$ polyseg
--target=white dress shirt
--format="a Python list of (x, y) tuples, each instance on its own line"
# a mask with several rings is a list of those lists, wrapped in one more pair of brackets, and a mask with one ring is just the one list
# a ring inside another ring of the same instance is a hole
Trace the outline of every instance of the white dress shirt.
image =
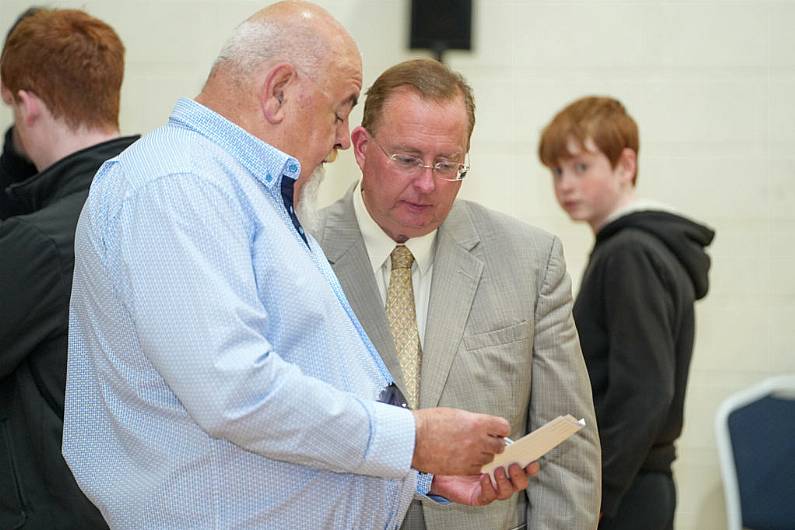
[(416, 440), (412, 412), (374, 400), (392, 379), (355, 317), (322, 250), (310, 236), (305, 243), (289, 215), (281, 190), (281, 181), (301, 174), (299, 161), (263, 142), (194, 100), (180, 99), (167, 125), (152, 132), (104, 165), (95, 178), (76, 231), (74, 280), (70, 308), (68, 369), (62, 451), (79, 485), (114, 529), (335, 529), (340, 528), (397, 529), (416, 491), (417, 474), (410, 466)]
[[(385, 307), (391, 267), (390, 255), (397, 243), (386, 234), (371, 216), (364, 203), (361, 191), (361, 183), (358, 183), (353, 193), (353, 204), (355, 214), (373, 270), (378, 289)], [(437, 229), (424, 236), (407, 240), (405, 244), (413, 254), (415, 260), (412, 266), (412, 282), (415, 301), (415, 310), (420, 341), (422, 347), (424, 340), (431, 286)]]

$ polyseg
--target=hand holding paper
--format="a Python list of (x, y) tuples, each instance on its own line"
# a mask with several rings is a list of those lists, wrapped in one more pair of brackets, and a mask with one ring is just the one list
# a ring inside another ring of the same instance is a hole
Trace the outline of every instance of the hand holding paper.
[(511, 464), (515, 463), (522, 467), (526, 467), (530, 463), (537, 460), (542, 456), (574, 434), (585, 426), (584, 419), (577, 420), (571, 415), (559, 416), (545, 425), (508, 445), (503, 453), (497, 454), (492, 462), (483, 466), (480, 472), (489, 474), (492, 480), (495, 481), (494, 474), (495, 470), (502, 467), (507, 469)]
[(439, 475), (434, 476), (430, 494), (439, 495), (455, 503), (473, 506), (485, 506), (496, 500), (505, 500), (528, 487), (530, 477), (535, 476), (539, 470), (539, 464), (535, 462), (521, 469), (516, 463), (507, 470), (495, 470), (495, 480), (493, 484), (488, 475), (451, 476)]
[(481, 466), (490, 461), (495, 454), (502, 452), (505, 448), (502, 437), (510, 433), (509, 423), (505, 419), (488, 415), (474, 413), (458, 409), (441, 407), (414, 410), (416, 429), (416, 439), (412, 465), (414, 469), (438, 475), (478, 475)]

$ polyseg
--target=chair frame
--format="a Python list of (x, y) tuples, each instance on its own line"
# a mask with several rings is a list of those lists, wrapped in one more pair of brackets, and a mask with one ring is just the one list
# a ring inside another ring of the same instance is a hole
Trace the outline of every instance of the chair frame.
[(716, 414), (715, 425), (716, 438), (725, 498), (727, 518), (727, 530), (743, 530), (740, 496), (733, 450), (729, 432), (728, 421), (729, 415), (735, 410), (769, 395), (790, 399), (795, 399), (795, 374), (772, 377), (748, 388), (731, 395), (721, 403)]

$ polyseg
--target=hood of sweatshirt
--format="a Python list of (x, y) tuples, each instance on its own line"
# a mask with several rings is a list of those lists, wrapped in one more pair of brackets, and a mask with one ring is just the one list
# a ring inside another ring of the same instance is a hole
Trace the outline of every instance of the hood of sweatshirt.
[(622, 215), (604, 226), (596, 235), (596, 246), (605, 241), (623, 229), (630, 228), (638, 229), (653, 235), (663, 242), (677, 258), (687, 272), (694, 286), (696, 299), (701, 299), (707, 294), (709, 286), (708, 272), (711, 264), (711, 260), (705, 249), (713, 240), (715, 233), (711, 228), (675, 213), (661, 210), (639, 210)]

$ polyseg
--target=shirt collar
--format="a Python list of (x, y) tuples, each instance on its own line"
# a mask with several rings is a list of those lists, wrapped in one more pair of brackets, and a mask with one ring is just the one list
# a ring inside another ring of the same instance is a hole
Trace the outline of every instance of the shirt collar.
[(210, 139), (244, 166), (268, 188), (273, 188), (285, 176), (294, 180), (300, 175), (300, 163), (293, 157), (257, 138), (224, 117), (195, 101), (187, 98), (180, 98), (172, 111), (169, 122), (195, 131)]
[[(354, 211), (372, 267), (375, 272), (380, 270), (397, 244), (383, 230), (372, 218), (363, 201), (360, 181), (353, 190), (353, 203)], [(435, 252), (435, 240), (438, 228), (429, 233), (420, 237), (410, 239), (404, 243), (412, 253), (421, 273), (426, 274), (433, 263)]]

